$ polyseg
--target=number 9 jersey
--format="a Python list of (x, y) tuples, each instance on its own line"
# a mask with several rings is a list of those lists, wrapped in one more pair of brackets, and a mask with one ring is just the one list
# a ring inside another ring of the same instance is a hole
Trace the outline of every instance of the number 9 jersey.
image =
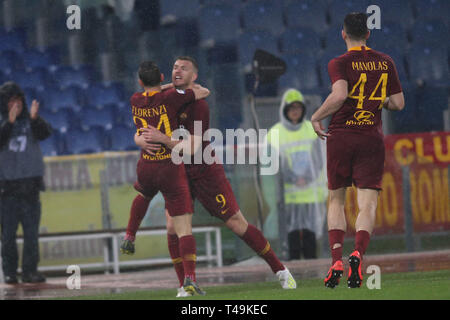
[(340, 131), (353, 132), (369, 135), (382, 135), (381, 113), (383, 104), (386, 98), (393, 94), (400, 93), (402, 89), (396, 69), (395, 65), (391, 57), (383, 53), (376, 51), (364, 46), (351, 48), (344, 54), (331, 60), (328, 65), (328, 71), (332, 84), (341, 79), (348, 81), (348, 95), (346, 100), (343, 105), (333, 116), (329, 126), (329, 133)]

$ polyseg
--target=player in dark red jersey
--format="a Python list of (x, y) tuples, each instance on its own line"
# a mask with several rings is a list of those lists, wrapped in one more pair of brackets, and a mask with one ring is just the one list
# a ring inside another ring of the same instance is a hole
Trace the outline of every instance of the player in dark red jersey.
[[(321, 139), (327, 138), (327, 167), (329, 195), (328, 226), (329, 240), (332, 258), (332, 266), (324, 281), (326, 286), (335, 287), (343, 273), (342, 249), (346, 226), (344, 207), (346, 188), (354, 184), (357, 188), (357, 199), (359, 211), (355, 226), (356, 231), (354, 252), (349, 257), (350, 267), (347, 286), (354, 288), (362, 285), (361, 261), (369, 242), (370, 235), (374, 227), (378, 194), (381, 189), (381, 184), (384, 167), (384, 146), (381, 122), (381, 112), (383, 107), (392, 110), (402, 110), (404, 106), (404, 97), (394, 62), (388, 55), (368, 48), (365, 43), (370, 34), (367, 25), (367, 15), (363, 13), (350, 13), (345, 17), (342, 35), (348, 49), (346, 53), (329, 61), (328, 70), (332, 85), (332, 92), (312, 117), (311, 121), (316, 132)], [(320, 121), (330, 115), (333, 115), (326, 134)]]
[[(197, 285), (195, 281), (195, 259), (196, 249), (195, 240), (192, 234), (192, 218), (193, 208), (184, 166), (183, 164), (175, 165), (171, 160), (171, 151), (163, 146), (154, 154), (150, 154), (143, 149), (137, 165), (137, 180), (134, 187), (139, 193), (132, 203), (131, 214), (147, 203), (160, 191), (165, 199), (165, 203), (174, 225), (174, 231), (179, 239), (179, 247), (181, 262), (184, 268), (183, 285), (187, 292), (205, 294)], [(139, 133), (143, 128), (152, 126), (170, 136), (177, 123), (176, 118), (178, 111), (185, 105), (208, 96), (209, 90), (200, 86), (193, 87), (187, 90), (173, 90), (161, 91), (161, 84), (163, 77), (157, 65), (149, 60), (140, 64), (138, 73), (140, 85), (144, 88), (144, 92), (137, 92), (131, 97), (130, 101), (133, 120)]]
[[(272, 270), (278, 277), (283, 288), (290, 289), (297, 287), (295, 281), (287, 268), (283, 266), (271, 248), (269, 243), (260, 230), (248, 223), (239, 208), (228, 180), (225, 175), (223, 166), (217, 163), (209, 164), (194, 164), (194, 156), (189, 164), (185, 164), (186, 171), (192, 197), (198, 199), (211, 215), (216, 217), (225, 222), (226, 226), (242, 239), (258, 254), (268, 263)], [(203, 135), (209, 128), (209, 106), (205, 100), (197, 100), (193, 105), (180, 112), (178, 119), (179, 126), (188, 130), (192, 136), (193, 148), (196, 149), (198, 144), (202, 144), (201, 152), (208, 146), (209, 142), (203, 141)], [(194, 85), (194, 81), (197, 79), (198, 67), (194, 59), (184, 56), (177, 59), (173, 65), (172, 82), (175, 87), (184, 90)], [(179, 263), (180, 254), (177, 248), (179, 239), (174, 231), (173, 220), (166, 210), (169, 250), (181, 286), (182, 283), (183, 265)], [(149, 145), (145, 142), (151, 143), (159, 142), (171, 149), (177, 146), (178, 142), (162, 134), (153, 127), (145, 130), (141, 137), (136, 137), (136, 143), (144, 149)], [(140, 221), (132, 225), (139, 225), (146, 212), (147, 208), (143, 209), (140, 216), (130, 217), (130, 221), (135, 220)], [(201, 121), (201, 132), (194, 132), (194, 121)], [(182, 286), (178, 291), (178, 296), (184, 296)], [(136, 234), (137, 226), (132, 235)]]

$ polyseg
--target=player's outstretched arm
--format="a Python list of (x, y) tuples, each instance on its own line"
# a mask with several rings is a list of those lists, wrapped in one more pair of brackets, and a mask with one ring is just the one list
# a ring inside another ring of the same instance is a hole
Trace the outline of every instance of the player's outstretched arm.
[(395, 94), (388, 97), (385, 101), (383, 107), (389, 110), (402, 111), (405, 106), (405, 102), (403, 92), (402, 92)]
[(198, 84), (194, 84), (192, 87), (193, 92), (194, 90), (195, 99), (198, 100), (203, 99), (209, 96), (210, 94), (210, 90)]

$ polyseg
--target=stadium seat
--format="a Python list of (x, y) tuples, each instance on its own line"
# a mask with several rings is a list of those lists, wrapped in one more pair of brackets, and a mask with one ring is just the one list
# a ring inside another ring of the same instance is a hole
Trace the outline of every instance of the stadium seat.
[(185, 1), (173, 0), (165, 0), (160, 2), (160, 21), (162, 25), (172, 24), (184, 19), (191, 19), (196, 17), (198, 13), (198, 9), (200, 6), (200, 1), (198, 0)]
[(17, 53), (21, 53), (25, 51), (25, 45), (26, 35), (24, 31), (22, 30), (12, 30), (14, 31), (4, 32), (0, 32), (0, 52), (7, 51), (12, 51)]
[(281, 34), (284, 30), (283, 13), (281, 5), (279, 1), (263, 0), (259, 1), (248, 2), (241, 10), (242, 14), (244, 30), (250, 31), (259, 30), (266, 30), (271, 32), (272, 34), (277, 35)]
[(405, 58), (404, 51), (401, 49), (395, 48), (387, 48), (384, 52), (384, 50), (381, 52), (385, 53), (390, 56), (393, 60), (395, 64), (399, 78), (402, 83), (404, 83), (408, 81), (408, 75), (405, 66)]
[(310, 28), (320, 34), (324, 33), (327, 29), (327, 4), (325, 0), (320, 1), (316, 0), (296, 0), (288, 3), (284, 10), (286, 21), (288, 27), (305, 27)]
[[(208, 65), (217, 65), (231, 63), (235, 63), (239, 61), (237, 43), (219, 43), (213, 47), (208, 49), (206, 59)], [(205, 71), (208, 66), (203, 66), (201, 73), (206, 74)]]
[(60, 66), (54, 71), (53, 75), (53, 80), (56, 85), (61, 88), (65, 88), (71, 86), (76, 86), (80, 88), (87, 88), (95, 79), (94, 72), (91, 67), (87, 66)]
[(35, 49), (31, 49), (26, 51), (22, 54), (23, 63), (24, 61), (25, 68), (29, 69), (42, 68), (48, 68), (53, 65), (56, 65), (58, 62), (52, 54), (52, 53), (48, 51), (46, 52), (42, 52)]
[(42, 102), (42, 98), (39, 91), (34, 88), (30, 88), (24, 87), (22, 89), (25, 95), (25, 98), (27, 105), (30, 105), (33, 100), (38, 100), (36, 101)]
[(198, 21), (200, 36), (200, 44), (204, 47), (212, 47), (217, 43), (235, 41), (238, 35), (240, 29), (239, 26), (239, 11), (232, 6), (224, 4), (218, 4), (214, 5), (206, 5), (200, 9)]
[(115, 114), (115, 119), (117, 126), (124, 126), (135, 129), (135, 125), (133, 121), (133, 117), (131, 113), (131, 108), (122, 108), (120, 109), (115, 109), (117, 110)]
[(450, 11), (450, 2), (447, 0), (415, 0), (417, 18), (420, 22), (429, 19), (437, 19), (435, 18), (445, 17), (445, 21), (449, 26), (448, 15)]
[(215, 92), (215, 99), (218, 104), (226, 103), (230, 104), (239, 104), (241, 100), (242, 82), (242, 78), (239, 72), (239, 64), (223, 64), (225, 65), (215, 66), (213, 70), (212, 82), (213, 88), (213, 92)]
[(342, 38), (342, 30), (343, 28), (342, 23), (337, 23), (332, 25), (331, 25), (328, 30), (325, 37), (325, 51), (337, 52), (341, 52), (341, 54), (345, 53), (347, 50), (346, 44)]
[(443, 45), (448, 47), (448, 36), (450, 31), (450, 27), (443, 22), (439, 19), (434, 19), (430, 20), (418, 21), (414, 26), (411, 31), (411, 35), (413, 43), (422, 44), (437, 45), (435, 46)]
[(269, 52), (275, 55), (279, 55), (278, 43), (276, 37), (272, 34), (266, 31), (248, 31), (242, 33), (238, 40), (239, 58), (241, 65), (247, 73), (251, 70), (251, 65), (254, 53), (256, 49), (261, 49)]
[(369, 4), (375, 4), (380, 7), (381, 15), (381, 29), (383, 29), (386, 23), (394, 23), (398, 25), (401, 25), (403, 29), (409, 29), (415, 22), (412, 5), (412, 1), (408, 0), (398, 0), (394, 1), (386, 0), (379, 0), (377, 1), (369, 2)]
[(320, 84), (316, 62), (314, 55), (284, 55), (282, 56), (285, 61), (287, 65), (287, 72), (280, 77), (279, 84), (279, 90), (283, 91), (285, 89), (294, 87), (300, 90), (311, 90), (320, 88)]
[(324, 51), (322, 55), (317, 59), (318, 66), (321, 83), (322, 88), (327, 89), (331, 89), (331, 83), (328, 72), (328, 65), (330, 61), (334, 58), (343, 54), (345, 52), (341, 52), (335, 51), (337, 52), (329, 51)]
[(446, 87), (436, 87), (426, 85), (420, 88), (411, 88), (407, 87), (403, 88), (405, 97), (405, 109), (399, 112), (393, 112), (392, 115), (395, 126), (395, 133), (421, 132), (434, 131), (444, 131), (444, 118), (442, 115), (443, 110), (448, 108), (448, 92)]
[(321, 47), (321, 43), (319, 35), (311, 29), (307, 28), (299, 27), (290, 28), (283, 33), (280, 37), (280, 42), (281, 52), (285, 54), (290, 53), (311, 53), (318, 54), (322, 48)]
[(69, 154), (95, 153), (103, 151), (105, 146), (105, 136), (102, 130), (98, 128), (94, 128), (89, 130), (72, 130), (69, 134), (65, 136), (66, 148), (67, 148), (66, 152)]
[(405, 107), (402, 111), (390, 112), (393, 121), (394, 127), (394, 133), (401, 133), (416, 132), (420, 132), (420, 120), (418, 114), (416, 99), (414, 92), (407, 87), (403, 87), (403, 90), (405, 98)]
[(335, 24), (339, 24), (342, 26), (345, 17), (348, 13), (353, 12), (366, 12), (367, 7), (371, 4), (369, 0), (332, 0), (329, 6), (329, 12), (330, 22), (333, 26)]
[(62, 133), (66, 133), (72, 125), (72, 124), (71, 120), (73, 116), (70, 110), (64, 109), (62, 109), (55, 112), (45, 111), (45, 110), (40, 112), (40, 115), (51, 125), (53, 129), (58, 131)]
[(119, 151), (136, 150), (138, 149), (134, 141), (134, 136), (137, 130), (131, 127), (121, 126), (115, 126), (109, 133), (111, 146), (110, 144), (111, 150)]
[(110, 104), (114, 104), (120, 106), (124, 105), (125, 98), (124, 89), (122, 85), (118, 83), (95, 83), (88, 88), (85, 93), (86, 97), (86, 104), (91, 106), (98, 107), (104, 106)]
[(44, 99), (44, 107), (46, 110), (55, 112), (61, 109), (67, 108), (71, 109), (75, 111), (79, 111), (81, 109), (81, 105), (79, 99), (79, 91), (74, 87), (70, 87), (65, 89), (54, 89), (48, 92), (47, 96)]
[(78, 114), (79, 119), (81, 128), (85, 130), (95, 127), (100, 127), (106, 131), (112, 129), (115, 123), (114, 110), (108, 106), (100, 109), (94, 108), (88, 106), (83, 108)]
[(59, 146), (58, 136), (54, 133), (51, 136), (46, 139), (42, 141), (40, 141), (40, 146), (43, 156), (56, 156), (62, 154), (61, 150)]
[(16, 52), (9, 50), (0, 53), (0, 70), (6, 75), (11, 73), (16, 70), (21, 70), (24, 68), (23, 61), (19, 55)]
[(240, 8), (243, 4), (244, 0), (202, 0), (202, 4), (205, 5), (220, 5), (225, 4), (230, 5), (237, 9), (241, 9)]
[(424, 87), (416, 89), (415, 96), (417, 105), (416, 109), (417, 111), (416, 116), (418, 120), (419, 124), (418, 130), (423, 132), (430, 131), (444, 131), (444, 122), (443, 111), (448, 109), (448, 86), (429, 86), (425, 85)]
[(410, 80), (421, 85), (424, 82), (432, 85), (443, 86), (449, 85), (448, 51), (446, 47), (442, 47), (419, 44), (415, 44), (411, 49), (407, 56), (407, 60), (410, 72)]
[(35, 68), (29, 71), (16, 72), (12, 76), (17, 84), (23, 88), (34, 88), (40, 91), (44, 90), (47, 86), (49, 82), (49, 77), (46, 69), (42, 68)]
[(375, 29), (371, 30), (371, 33), (367, 43), (368, 46), (373, 49), (382, 51), (386, 49), (391, 49), (403, 48), (403, 50), (407, 48), (409, 44), (406, 30), (405, 30), (400, 23), (387, 21), (382, 23), (382, 26), (380, 30)]

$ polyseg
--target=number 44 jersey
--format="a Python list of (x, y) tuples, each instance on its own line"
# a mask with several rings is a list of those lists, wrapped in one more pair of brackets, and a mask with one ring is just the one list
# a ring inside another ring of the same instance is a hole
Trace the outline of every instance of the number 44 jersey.
[(332, 84), (341, 79), (348, 81), (348, 95), (343, 105), (333, 116), (329, 126), (329, 133), (341, 131), (348, 132), (355, 132), (361, 134), (382, 136), (381, 113), (385, 99), (393, 94), (400, 93), (402, 89), (394, 62), (391, 57), (383, 53), (376, 51), (364, 46), (349, 49), (345, 54), (331, 60), (328, 65), (328, 71)]

